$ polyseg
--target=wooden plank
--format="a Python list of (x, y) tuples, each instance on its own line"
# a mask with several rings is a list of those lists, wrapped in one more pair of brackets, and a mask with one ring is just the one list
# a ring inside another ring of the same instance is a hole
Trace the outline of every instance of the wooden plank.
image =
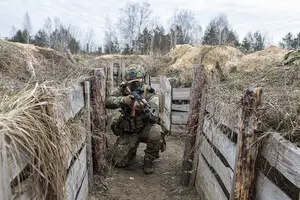
[(83, 180), (86, 171), (87, 171), (86, 152), (87, 151), (86, 144), (80, 153), (79, 157), (76, 160), (74, 164), (70, 169), (67, 176), (66, 186), (67, 200), (74, 200)]
[(151, 87), (157, 92), (161, 91), (160, 90), (160, 84), (158, 83), (151, 83)]
[(203, 131), (208, 138), (211, 143), (218, 149), (225, 158), (232, 169), (234, 169), (235, 165), (236, 149), (236, 144), (235, 144), (218, 128), (216, 124), (214, 124), (211, 120), (206, 117), (205, 118), (204, 120)]
[(208, 101), (208, 103), (206, 105), (206, 111), (210, 113), (210, 116), (214, 116), (213, 117), (217, 122), (226, 126), (235, 132), (238, 133), (241, 126), (241, 115), (242, 109), (237, 109), (239, 108), (233, 109), (233, 107), (237, 105), (230, 105), (220, 101), (221, 102), (217, 102), (212, 100), (213, 101)]
[(202, 157), (201, 153), (199, 157), (198, 172), (196, 178), (195, 187), (198, 188), (197, 191), (203, 191), (205, 196), (207, 200), (227, 200), (227, 198), (219, 184), (217, 180)]
[(171, 114), (165, 109), (164, 108), (163, 124), (165, 128), (169, 131), (171, 130), (171, 119), (170, 118)]
[(20, 149), (18, 153), (17, 152), (14, 154), (20, 154), (18, 155), (12, 155), (12, 152), (8, 152), (8, 156), (9, 172), (9, 180), (10, 182), (16, 178), (27, 165), (29, 162), (27, 158), (27, 156), (24, 150)]
[(125, 63), (121, 63), (121, 72), (122, 78), (122, 82), (125, 81), (125, 70), (126, 64)]
[(185, 134), (185, 133), (187, 129), (186, 130), (186, 125), (180, 125), (172, 124), (171, 127), (171, 135), (175, 135), (173, 136), (180, 135)]
[(190, 100), (190, 88), (173, 88), (172, 91), (173, 100)]
[(166, 79), (165, 92), (165, 98), (164, 111), (164, 115), (165, 127), (169, 132), (171, 129), (171, 118), (172, 102), (172, 88), (169, 79)]
[(166, 86), (166, 82), (167, 80), (166, 76), (162, 76), (158, 77), (160, 78), (160, 84), (159, 99), (159, 112), (162, 113), (162, 114), (164, 118), (164, 114), (165, 100)]
[(36, 193), (35, 192), (34, 184), (33, 181), (33, 177), (31, 176), (29, 177), (23, 181), (18, 185), (14, 186), (12, 189), (12, 199), (17, 200), (37, 200), (38, 198)]
[(172, 124), (187, 124), (188, 116), (188, 112), (172, 112), (171, 116)]
[(89, 187), (88, 185), (89, 181), (87, 173), (86, 174), (84, 178), (79, 192), (77, 196), (76, 200), (86, 200), (88, 196)]
[(187, 112), (189, 112), (189, 104), (172, 104), (172, 111)]
[(93, 170), (92, 151), (92, 139), (91, 134), (92, 136), (91, 127), (91, 98), (90, 93), (91, 85), (89, 81), (85, 81), (84, 86), (85, 84), (85, 104), (87, 112), (86, 121), (85, 119), (85, 124), (87, 136), (87, 160), (88, 176), (89, 182), (92, 186), (93, 182)]
[(269, 137), (263, 145), (261, 153), (267, 160), (270, 164), (270, 165), (274, 167), (281, 173), (291, 182), (300, 189), (300, 150), (297, 146), (292, 143), (281, 137), (279, 133), (271, 133)]
[(158, 77), (151, 77), (150, 80), (151, 80), (151, 84), (154, 83), (159, 83), (160, 82), (160, 78)]
[(264, 175), (263, 173), (259, 172), (257, 177), (256, 188), (256, 196), (257, 200), (291, 200), (291, 198), (287, 195), (271, 181), (265, 176)]
[(210, 144), (209, 144), (204, 136), (200, 136), (202, 137), (201, 142), (200, 151), (206, 159), (209, 164), (213, 167), (221, 179), (225, 186), (228, 192), (230, 193), (232, 187), (233, 175), (233, 170), (230, 168), (225, 166), (218, 156), (216, 154), (212, 148)]
[(68, 163), (68, 167), (69, 169), (72, 160), (75, 154), (77, 154), (80, 149), (81, 149), (83, 145), (86, 141), (86, 135), (81, 133), (79, 133), (79, 137), (74, 140), (71, 139), (69, 146), (67, 148), (67, 155)]
[(2, 200), (11, 199), (11, 190), (9, 178), (9, 167), (8, 163), (7, 154), (6, 143), (4, 137), (5, 136), (3, 132), (0, 129), (0, 199)]
[(56, 102), (54, 110), (55, 108), (56, 112), (57, 110), (56, 115), (59, 115), (55, 117), (60, 117), (60, 115), (61, 113), (66, 121), (67, 121), (71, 118), (73, 118), (84, 106), (84, 90), (83, 85), (79, 84), (80, 85), (74, 85), (67, 94), (64, 98), (62, 102)]

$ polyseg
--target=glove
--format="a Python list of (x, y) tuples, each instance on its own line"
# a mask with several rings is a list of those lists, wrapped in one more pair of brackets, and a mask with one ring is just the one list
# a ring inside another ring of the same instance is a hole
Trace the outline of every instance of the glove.
[(123, 104), (130, 105), (132, 104), (134, 100), (134, 96), (132, 95), (128, 95), (124, 97), (122, 97), (121, 101)]
[(141, 101), (135, 101), (134, 104), (134, 108), (137, 110), (142, 110), (144, 108), (145, 104)]

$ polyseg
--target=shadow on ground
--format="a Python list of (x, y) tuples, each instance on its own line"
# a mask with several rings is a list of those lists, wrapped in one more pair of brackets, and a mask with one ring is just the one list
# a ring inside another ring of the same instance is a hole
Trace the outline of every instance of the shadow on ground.
[[(89, 200), (172, 200), (196, 200), (200, 199), (193, 188), (191, 189), (179, 186), (181, 162), (183, 156), (184, 142), (179, 137), (167, 136), (167, 150), (161, 154), (160, 158), (156, 160), (154, 164), (155, 168), (154, 174), (150, 175), (145, 175), (142, 169), (143, 163), (144, 150), (146, 146), (145, 144), (141, 143), (138, 149), (137, 155), (129, 164), (126, 168), (118, 168), (110, 167), (109, 174), (106, 178), (102, 177), (95, 177), (95, 183), (94, 187), (90, 189)], [(110, 134), (108, 138), (109, 147), (111, 147), (116, 138)]]

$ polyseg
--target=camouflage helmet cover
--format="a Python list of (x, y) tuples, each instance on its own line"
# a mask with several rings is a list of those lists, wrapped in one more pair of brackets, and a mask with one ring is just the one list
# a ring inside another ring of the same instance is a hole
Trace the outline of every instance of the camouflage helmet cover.
[(125, 77), (124, 77), (127, 81), (131, 81), (141, 79), (145, 76), (145, 72), (142, 66), (134, 64), (132, 64), (126, 68), (125, 71)]

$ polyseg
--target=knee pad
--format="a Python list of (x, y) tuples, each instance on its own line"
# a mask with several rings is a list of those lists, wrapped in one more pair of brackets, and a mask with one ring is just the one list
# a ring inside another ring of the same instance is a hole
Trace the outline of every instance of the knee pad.
[(150, 129), (149, 132), (148, 137), (151, 141), (152, 140), (156, 141), (161, 139), (161, 134), (162, 130), (161, 126), (157, 124), (153, 124)]

